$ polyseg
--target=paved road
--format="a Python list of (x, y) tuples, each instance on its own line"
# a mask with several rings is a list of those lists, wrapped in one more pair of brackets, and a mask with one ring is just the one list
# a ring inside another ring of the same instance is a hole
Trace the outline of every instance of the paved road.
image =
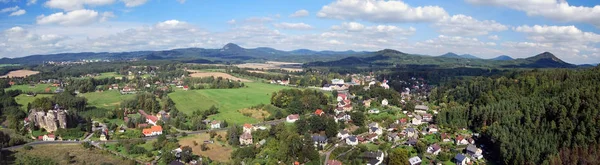
[(335, 143), (334, 146), (325, 152), (324, 153), (326, 157), (324, 164), (325, 165), (327, 165), (327, 162), (329, 159), (331, 152), (337, 148), (338, 146), (343, 145), (343, 141), (342, 143), (343, 139), (340, 143), (339, 141), (337, 145)]

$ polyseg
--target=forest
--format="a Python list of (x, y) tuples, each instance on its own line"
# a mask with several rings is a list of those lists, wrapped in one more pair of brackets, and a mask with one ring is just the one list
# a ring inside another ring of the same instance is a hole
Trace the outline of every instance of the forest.
[[(600, 164), (600, 158), (595, 149), (600, 141), (600, 66), (588, 69), (569, 70), (565, 69), (518, 71), (498, 77), (477, 77), (468, 79), (451, 81), (432, 91), (430, 100), (441, 106), (442, 110), (435, 120), (439, 125), (455, 129), (468, 128), (482, 133), (479, 142), (489, 147), (496, 162), (504, 164)], [(573, 153), (589, 156), (573, 156)]]

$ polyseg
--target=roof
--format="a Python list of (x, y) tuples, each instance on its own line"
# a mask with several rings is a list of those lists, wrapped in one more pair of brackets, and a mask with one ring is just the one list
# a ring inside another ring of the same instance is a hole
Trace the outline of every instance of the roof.
[(56, 136), (53, 134), (48, 134), (46, 135), (50, 138), (54, 138)]
[(370, 127), (375, 127), (379, 124), (377, 123), (373, 122), (367, 125)]
[(442, 139), (448, 139), (449, 138), (447, 133), (442, 133), (441, 136)]
[(373, 133), (366, 136), (367, 139), (371, 139), (377, 137), (377, 134)]
[(313, 141), (322, 142), (323, 142), (327, 141), (327, 137), (318, 135), (313, 135), (312, 138)]
[(350, 136), (346, 139), (348, 139), (353, 142), (356, 142), (357, 141), (357, 137), (355, 136)]
[(163, 129), (162, 128), (160, 125), (156, 125), (158, 126), (153, 126), (150, 128), (152, 132), (162, 132)]
[(342, 162), (335, 160), (327, 160), (326, 165), (342, 165)]
[(299, 119), (299, 114), (291, 114), (286, 117), (291, 120)]
[(242, 139), (252, 139), (252, 135), (250, 133), (246, 132), (244, 133), (239, 137)]
[(243, 125), (244, 128), (248, 128), (249, 129), (253, 127), (251, 124), (246, 123), (246, 124)]
[(213, 125), (218, 124), (220, 124), (220, 121), (216, 120), (214, 120), (210, 123)]
[(434, 152), (440, 150), (441, 149), (440, 145), (436, 143), (437, 144), (434, 144), (431, 146)]
[(185, 164), (178, 161), (176, 160), (174, 160), (170, 162), (169, 165), (185, 165)]
[(406, 123), (407, 121), (407, 119), (406, 118), (403, 118), (399, 119), (399, 122), (402, 123)]
[(474, 145), (473, 144), (469, 144), (466, 149), (468, 152), (472, 152), (473, 153), (477, 152), (478, 148)]
[(142, 132), (144, 135), (148, 135), (152, 134), (152, 130), (150, 129), (143, 129)]
[(369, 152), (364, 152), (363, 155), (363, 157), (367, 158), (371, 158), (375, 159), (382, 155), (384, 153), (380, 151), (373, 152), (375, 151), (367, 151)]
[(339, 118), (342, 118), (346, 116), (347, 114), (343, 112), (341, 113), (340, 113), (335, 117)]
[(405, 131), (410, 132), (416, 132), (416, 130), (414, 128), (410, 127), (405, 129), (407, 130)]
[(405, 144), (414, 145), (416, 145), (417, 141), (417, 140), (413, 138), (409, 138), (408, 142), (407, 140)]
[(465, 159), (468, 158), (464, 155), (459, 153), (460, 154), (458, 154), (453, 158), (455, 159), (460, 162), (461, 162)]
[(158, 120), (159, 119), (155, 116), (150, 115), (146, 115), (146, 119), (152, 120), (151, 121), (156, 123)]
[(428, 110), (429, 109), (428, 106), (424, 105), (417, 105), (416, 104), (415, 109), (422, 110)]
[(318, 108), (315, 112), (316, 115), (320, 115), (324, 113), (323, 110), (319, 109)]
[(416, 164), (422, 161), (421, 160), (418, 156), (414, 156), (416, 157), (411, 157), (409, 160), (410, 164)]
[(374, 127), (370, 127), (370, 131), (374, 132), (378, 130), (380, 128)]
[(344, 130), (342, 130), (338, 133), (344, 134), (348, 134), (348, 131)]
[(458, 135), (456, 138), (457, 141), (461, 141), (465, 138), (461, 135)]

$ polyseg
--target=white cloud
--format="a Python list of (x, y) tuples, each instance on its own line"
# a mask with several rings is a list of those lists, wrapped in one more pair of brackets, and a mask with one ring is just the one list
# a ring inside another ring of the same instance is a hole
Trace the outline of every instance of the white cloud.
[(489, 38), (487, 39), (494, 40), (498, 40), (501, 38), (497, 35), (491, 35), (487, 37)]
[(232, 20), (227, 21), (227, 24), (235, 24), (236, 22), (236, 20), (234, 19), (230, 19)]
[(26, 5), (29, 5), (27, 6), (32, 5), (37, 3), (37, 0), (28, 0)]
[(565, 0), (465, 0), (468, 2), (473, 4), (484, 5), (502, 6), (525, 12), (528, 16), (541, 16), (550, 19), (563, 22), (579, 22), (591, 24), (596, 26), (600, 29), (600, 5), (595, 5), (594, 7), (578, 6), (572, 6)]
[(330, 4), (323, 6), (321, 10), (317, 14), (318, 17), (347, 20), (363, 20), (373, 22), (392, 22), (396, 23), (409, 22), (430, 22), (439, 20), (448, 15), (444, 9), (438, 6), (426, 6), (412, 7), (401, 1), (369, 0), (371, 1), (349, 0), (338, 0)]
[(14, 12), (13, 12), (8, 16), (18, 16), (22, 15), (26, 13), (26, 11), (22, 9), (18, 10)]
[(122, 0), (125, 4), (126, 7), (134, 7), (142, 5), (146, 3), (148, 1), (146, 0)]
[(290, 15), (289, 17), (304, 17), (309, 15), (309, 12), (307, 10), (301, 9), (303, 10), (299, 10)]
[(11, 7), (5, 8), (1, 10), (0, 9), (0, 13), (12, 12), (16, 11), (20, 9), (18, 6), (13, 6), (15, 7)]
[(68, 38), (63, 36), (52, 34), (38, 34), (32, 33), (21, 27), (17, 26), (0, 32), (0, 53), (4, 57), (12, 57), (20, 55), (24, 55), (21, 53), (36, 54), (44, 54), (65, 51), (67, 50), (65, 45), (61, 43)]
[(480, 21), (470, 16), (460, 14), (449, 17), (445, 17), (437, 22), (433, 25), (437, 27), (439, 32), (443, 34), (455, 35), (472, 36), (486, 35), (490, 32), (501, 31), (507, 30), (508, 27), (497, 22), (493, 20), (488, 20)]
[(184, 4), (186, 1), (187, 0), (177, 0), (179, 3)]
[(355, 22), (345, 22), (340, 25), (336, 25), (332, 26), (332, 29), (335, 30), (339, 30), (356, 31), (360, 31), (364, 29), (365, 27), (365, 26), (359, 23)]
[(528, 35), (528, 39), (539, 42), (560, 43), (574, 44), (575, 43), (595, 43), (600, 42), (600, 35), (592, 32), (584, 32), (574, 26), (547, 26), (545, 25), (541, 26), (539, 25), (529, 26), (523, 25), (525, 26), (519, 26), (513, 29), (516, 31), (524, 33)]
[(309, 30), (313, 28), (311, 25), (304, 23), (291, 23), (284, 22), (280, 23), (277, 23), (273, 25), (277, 28), (285, 29), (302, 30)]
[(100, 17), (97, 11), (84, 9), (82, 10), (76, 10), (64, 13), (64, 12), (55, 13), (47, 16), (41, 15), (37, 17), (37, 24), (45, 25), (46, 24), (54, 24), (68, 26), (78, 26), (91, 24), (96, 22), (102, 19), (105, 21), (106, 20), (106, 16), (110, 16), (112, 14), (102, 14), (105, 16)]
[(72, 11), (77, 10), (84, 9), (85, 6), (100, 6), (112, 4), (116, 1), (114, 0), (48, 0), (45, 4), (45, 6), (51, 8), (62, 9), (66, 11)]
[(116, 17), (113, 12), (104, 12), (102, 15), (101, 19), (100, 17), (100, 22), (106, 22), (109, 18), (113, 18)]

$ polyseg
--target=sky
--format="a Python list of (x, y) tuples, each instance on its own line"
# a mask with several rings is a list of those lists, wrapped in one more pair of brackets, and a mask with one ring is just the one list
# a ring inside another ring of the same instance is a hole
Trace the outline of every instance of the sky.
[(72, 52), (117, 52), (147, 50), (163, 50), (192, 47), (209, 48), (219, 48), (228, 43), (234, 43), (246, 48), (270, 47), (282, 50), (293, 50), (297, 49), (374, 51), (384, 49), (393, 49), (411, 54), (440, 55), (450, 51), (459, 54), (470, 54), (483, 58), (491, 58), (501, 55), (508, 55), (514, 58), (525, 58), (544, 52), (550, 52), (567, 62), (577, 64), (600, 63), (600, 1), (586, 0), (391, 0), (303, 0), (299, 1), (283, 0), (0, 0), (0, 57), (12, 58), (38, 54), (50, 54)]

